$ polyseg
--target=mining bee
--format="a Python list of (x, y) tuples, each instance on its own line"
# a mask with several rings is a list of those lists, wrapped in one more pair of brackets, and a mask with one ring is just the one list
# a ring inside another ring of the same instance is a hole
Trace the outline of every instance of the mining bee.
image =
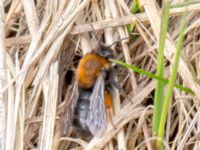
[[(83, 56), (80, 61), (76, 70), (76, 79), (77, 85), (76, 93), (77, 95), (73, 97), (73, 105), (72, 103), (73, 108), (71, 108), (72, 112), (72, 124), (74, 129), (85, 136), (92, 134), (92, 135), (96, 135), (101, 133), (105, 130), (106, 126), (106, 109), (107, 105), (111, 105), (110, 98), (108, 99), (108, 93), (110, 93), (111, 87), (107, 81), (109, 80), (112, 68), (109, 58), (111, 58), (113, 54), (111, 49), (105, 48), (104, 49), (96, 50)], [(106, 101), (104, 100), (108, 100), (110, 102)]]
[[(66, 119), (72, 126), (78, 132), (85, 137), (86, 136), (94, 135), (97, 136), (104, 132), (106, 128), (106, 108), (111, 107), (112, 103), (112, 85), (110, 81), (113, 80), (114, 72), (114, 68), (109, 60), (109, 59), (114, 57), (113, 51), (110, 47), (112, 46), (105, 46), (99, 42), (95, 34), (95, 37), (99, 43), (99, 47), (91, 52), (84, 55), (80, 60), (76, 70), (76, 79), (74, 85), (73, 93), (70, 99), (68, 99), (68, 104), (66, 113), (67, 118)], [(112, 45), (122, 40), (114, 42)]]

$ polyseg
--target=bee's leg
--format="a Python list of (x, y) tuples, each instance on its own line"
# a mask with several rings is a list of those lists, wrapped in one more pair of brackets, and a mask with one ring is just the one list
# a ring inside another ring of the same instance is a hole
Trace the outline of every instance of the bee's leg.
[(104, 100), (106, 108), (107, 120), (108, 123), (109, 121), (115, 130), (116, 128), (112, 120), (114, 114), (113, 107), (112, 91), (113, 91), (112, 87), (110, 87), (106, 86), (105, 95), (105, 99)]
[(111, 123), (112, 127), (116, 130), (117, 128), (113, 122), (112, 117), (113, 119), (113, 108), (111, 107), (107, 108), (106, 109), (107, 113), (108, 117), (107, 116), (107, 121)]
[(113, 86), (118, 89), (121, 95), (125, 98), (127, 98), (132, 104), (132, 99), (128, 96), (119, 83), (114, 80), (115, 79), (117, 75), (115, 69), (116, 66), (112, 66), (114, 67), (111, 67), (108, 73), (109, 75), (109, 77), (106, 82), (106, 86), (108, 87)]
[(119, 83), (112, 79), (109, 79), (106, 84), (112, 85), (113, 86), (118, 89), (120, 93), (123, 97), (128, 99), (131, 103), (133, 102), (131, 98), (128, 96)]

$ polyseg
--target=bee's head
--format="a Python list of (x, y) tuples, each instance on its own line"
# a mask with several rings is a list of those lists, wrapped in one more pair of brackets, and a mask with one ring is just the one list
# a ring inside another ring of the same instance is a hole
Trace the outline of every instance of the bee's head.
[(92, 51), (92, 52), (97, 54), (101, 56), (106, 58), (107, 59), (113, 59), (114, 57), (114, 53), (112, 49), (111, 50), (111, 46), (112, 46), (117, 43), (123, 40), (127, 40), (128, 38), (126, 37), (121, 39), (114, 42), (110, 45), (109, 46), (105, 46), (103, 43), (98, 40), (96, 33), (92, 24), (90, 22), (90, 25), (92, 29), (92, 33), (94, 37), (97, 41), (99, 45), (99, 48), (96, 49)]
[(113, 50), (109, 47), (108, 47), (101, 45), (100, 47), (92, 51), (95, 53), (107, 59), (111, 59), (114, 58), (114, 54)]

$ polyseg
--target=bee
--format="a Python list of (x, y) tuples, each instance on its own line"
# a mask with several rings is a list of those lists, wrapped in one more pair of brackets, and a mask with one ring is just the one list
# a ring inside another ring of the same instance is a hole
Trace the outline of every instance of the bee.
[(113, 43), (113, 44), (109, 46), (105, 46), (101, 43), (98, 40), (95, 35), (100, 47), (96, 49), (91, 52), (84, 55), (80, 60), (76, 70), (76, 77), (73, 90), (71, 97), (67, 100), (66, 118), (67, 123), (63, 123), (68, 127), (70, 125), (78, 132), (85, 137), (88, 136), (93, 135), (97, 136), (104, 132), (106, 128), (106, 108), (111, 107), (112, 103), (112, 94), (111, 96), (112, 87), (111, 83), (108, 81), (113, 80), (114, 69), (109, 59), (114, 57), (113, 51), (110, 47), (114, 44), (124, 39), (122, 39)]
[[(73, 98), (72, 119), (72, 124), (75, 130), (85, 136), (93, 135), (97, 135), (97, 133), (103, 133), (106, 127), (106, 108), (108, 104), (111, 105), (111, 99), (108, 95), (108, 92), (110, 89), (106, 82), (109, 80), (109, 75), (111, 70), (111, 63), (108, 59), (113, 56), (112, 49), (105, 48), (100, 51), (96, 50), (91, 53), (86, 54), (80, 61), (77, 68), (76, 72), (77, 90), (78, 95)], [(104, 101), (108, 99), (110, 101)]]

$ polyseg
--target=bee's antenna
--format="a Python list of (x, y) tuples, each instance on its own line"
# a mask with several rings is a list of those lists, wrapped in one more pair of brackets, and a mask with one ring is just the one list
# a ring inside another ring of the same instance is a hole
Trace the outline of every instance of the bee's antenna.
[(93, 26), (92, 23), (89, 23), (92, 29), (92, 33), (93, 37), (97, 40), (99, 46), (102, 47), (103, 43), (101, 43), (97, 37), (96, 31), (95, 31)]
[(121, 41), (129, 39), (128, 37), (123, 38), (116, 41), (111, 44), (112, 45), (106, 46), (102, 43), (101, 43), (97, 37), (96, 31), (95, 31), (93, 26), (92, 23), (89, 23), (92, 29), (92, 33), (93, 37), (97, 40), (99, 46), (101, 47), (105, 47), (110, 48), (111, 47), (115, 44)]
[(108, 48), (113, 46), (115, 44), (121, 41), (129, 39), (130, 38), (127, 37), (120, 39), (112, 43), (111, 45), (105, 47), (109, 47)]

